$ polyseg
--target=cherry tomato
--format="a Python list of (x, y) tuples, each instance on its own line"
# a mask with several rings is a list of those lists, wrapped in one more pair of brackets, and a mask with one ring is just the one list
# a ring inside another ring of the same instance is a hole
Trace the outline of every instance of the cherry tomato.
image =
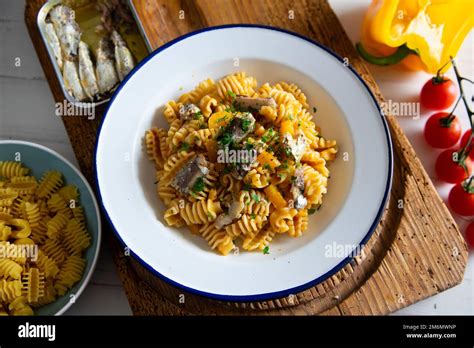
[(457, 214), (464, 216), (474, 216), (474, 187), (473, 180), (471, 179), (466, 182), (456, 184), (451, 190), (448, 199), (450, 205), (453, 211)]
[(426, 82), (421, 91), (420, 97), (420, 101), (423, 106), (429, 109), (437, 110), (441, 110), (449, 108), (453, 103), (457, 96), (457, 90), (456, 86), (450, 79), (446, 77), (441, 76), (439, 77), (434, 77)]
[[(461, 148), (464, 148), (467, 143), (472, 132), (472, 130), (468, 130), (463, 136), (461, 140)], [(474, 159), (474, 145), (469, 155), (471, 159)]]
[(457, 144), (461, 136), (461, 125), (457, 117), (445, 112), (440, 112), (432, 115), (428, 120), (425, 126), (424, 135), (426, 140), (429, 145), (435, 148), (440, 148), (444, 149), (452, 147)]
[(468, 173), (466, 173), (465, 169), (458, 163), (454, 161), (454, 156), (455, 150), (450, 149), (442, 152), (439, 156), (436, 162), (435, 169), (437, 174), (440, 179), (446, 182), (450, 183), (455, 184), (459, 183), (469, 177), (473, 170), (474, 164), (472, 160), (468, 157), (464, 159), (464, 163), (467, 169)]
[(466, 229), (465, 234), (465, 238), (468, 244), (471, 249), (474, 249), (474, 221), (470, 223)]

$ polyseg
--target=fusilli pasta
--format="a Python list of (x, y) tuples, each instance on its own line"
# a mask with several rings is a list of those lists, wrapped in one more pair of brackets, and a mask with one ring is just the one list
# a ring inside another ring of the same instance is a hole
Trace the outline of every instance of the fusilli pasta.
[[(81, 279), (86, 263), (83, 253), (90, 244), (91, 238), (86, 228), (84, 212), (78, 201), (80, 191), (73, 185), (64, 186), (63, 175), (58, 171), (50, 171), (45, 173), (39, 182), (32, 176), (26, 176), (30, 171), (19, 162), (0, 162), (0, 312), (5, 315), (34, 315), (33, 308), (37, 308), (52, 302), (71, 288)], [(24, 253), (27, 248), (30, 253)]]
[[(239, 71), (214, 82), (211, 78), (201, 82), (194, 90), (166, 103), (163, 113), (169, 125), (168, 129), (152, 128), (145, 133), (145, 147), (149, 157), (156, 164), (157, 194), (167, 207), (164, 214), (164, 220), (168, 225), (177, 227), (186, 226), (194, 233), (204, 238), (212, 249), (225, 256), (241, 247), (245, 250), (262, 250), (268, 254), (268, 246), (277, 234), (286, 234), (292, 237), (300, 237), (308, 228), (309, 215), (315, 212), (322, 203), (330, 175), (328, 164), (336, 158), (337, 142), (323, 137), (313, 121), (306, 95), (296, 84), (282, 81), (275, 84), (265, 83), (259, 87), (255, 78)], [(58, 262), (58, 252), (51, 246), (51, 261)], [(36, 239), (41, 235), (39, 228), (32, 232)], [(45, 196), (52, 196), (45, 187)], [(5, 192), (5, 199), (11, 199)]]

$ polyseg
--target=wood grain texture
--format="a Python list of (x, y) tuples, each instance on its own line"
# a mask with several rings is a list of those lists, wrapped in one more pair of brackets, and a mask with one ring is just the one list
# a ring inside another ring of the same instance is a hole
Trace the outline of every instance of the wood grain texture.
[[(113, 250), (114, 259), (134, 314), (143, 315), (227, 314), (281, 315), (302, 314), (347, 315), (387, 314), (451, 287), (462, 281), (467, 259), (467, 248), (452, 217), (437, 193), (395, 118), (388, 116), (394, 147), (395, 162), (394, 181), (389, 204), (382, 220), (361, 254), (342, 270), (323, 283), (289, 298), (253, 303), (226, 303), (213, 301), (186, 293), (167, 284), (150, 273), (133, 259), (125, 255), (124, 250), (109, 230), (104, 232)], [(185, 33), (209, 26), (236, 23), (252, 23), (276, 26), (302, 34), (329, 47), (349, 61), (371, 88), (380, 103), (383, 97), (365, 65), (358, 56), (339, 22), (326, 1), (320, 0), (225, 0), (133, 0), (134, 4), (151, 44), (155, 48)], [(92, 162), (97, 130), (104, 110), (96, 110), (97, 118), (92, 122), (82, 118), (64, 118), (65, 125), (81, 168), (90, 181), (94, 183)], [(62, 102), (63, 97), (36, 27), (36, 14), (44, 0), (27, 0), (25, 19), (31, 36), (56, 101)], [(399, 208), (399, 202), (403, 202), (403, 208)]]

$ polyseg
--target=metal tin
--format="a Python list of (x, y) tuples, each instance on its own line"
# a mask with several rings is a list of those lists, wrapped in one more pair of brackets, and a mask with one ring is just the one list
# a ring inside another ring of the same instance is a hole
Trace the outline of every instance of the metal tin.
[[(62, 73), (57, 62), (52, 48), (47, 39), (46, 30), (46, 19), (51, 9), (57, 5), (61, 4), (63, 0), (48, 0), (41, 8), (37, 17), (37, 23), (43, 42), (46, 47), (50, 60), (52, 63), (58, 80), (65, 98), (68, 102), (78, 107), (87, 108), (98, 106), (106, 103), (110, 101), (110, 96), (95, 102), (81, 101), (77, 100), (74, 96), (70, 95), (66, 88)], [(148, 52), (149, 53), (152, 51), (151, 46), (147, 37), (144, 32), (143, 27), (138, 18), (134, 6), (130, 0), (128, 4), (135, 20), (135, 23)]]
[(132, 13), (136, 23), (143, 38), (147, 47), (147, 48), (150, 53), (154, 50), (151, 46), (150, 41), (148, 37), (141, 21), (136, 10), (133, 0), (128, 0), (128, 4)]

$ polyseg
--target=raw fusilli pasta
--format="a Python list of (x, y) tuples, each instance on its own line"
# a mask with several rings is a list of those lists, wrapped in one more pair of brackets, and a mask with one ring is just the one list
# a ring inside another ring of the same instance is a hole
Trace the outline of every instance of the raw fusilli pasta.
[[(71, 288), (82, 278), (86, 263), (82, 255), (90, 244), (90, 236), (86, 228), (84, 212), (79, 203), (79, 190), (73, 185), (64, 186), (63, 175), (57, 171), (46, 172), (38, 183), (34, 176), (26, 176), (30, 171), (19, 162), (0, 162), (0, 312), (5, 315), (34, 315), (33, 309), (52, 302)], [(28, 248), (29, 253), (24, 251)]]

